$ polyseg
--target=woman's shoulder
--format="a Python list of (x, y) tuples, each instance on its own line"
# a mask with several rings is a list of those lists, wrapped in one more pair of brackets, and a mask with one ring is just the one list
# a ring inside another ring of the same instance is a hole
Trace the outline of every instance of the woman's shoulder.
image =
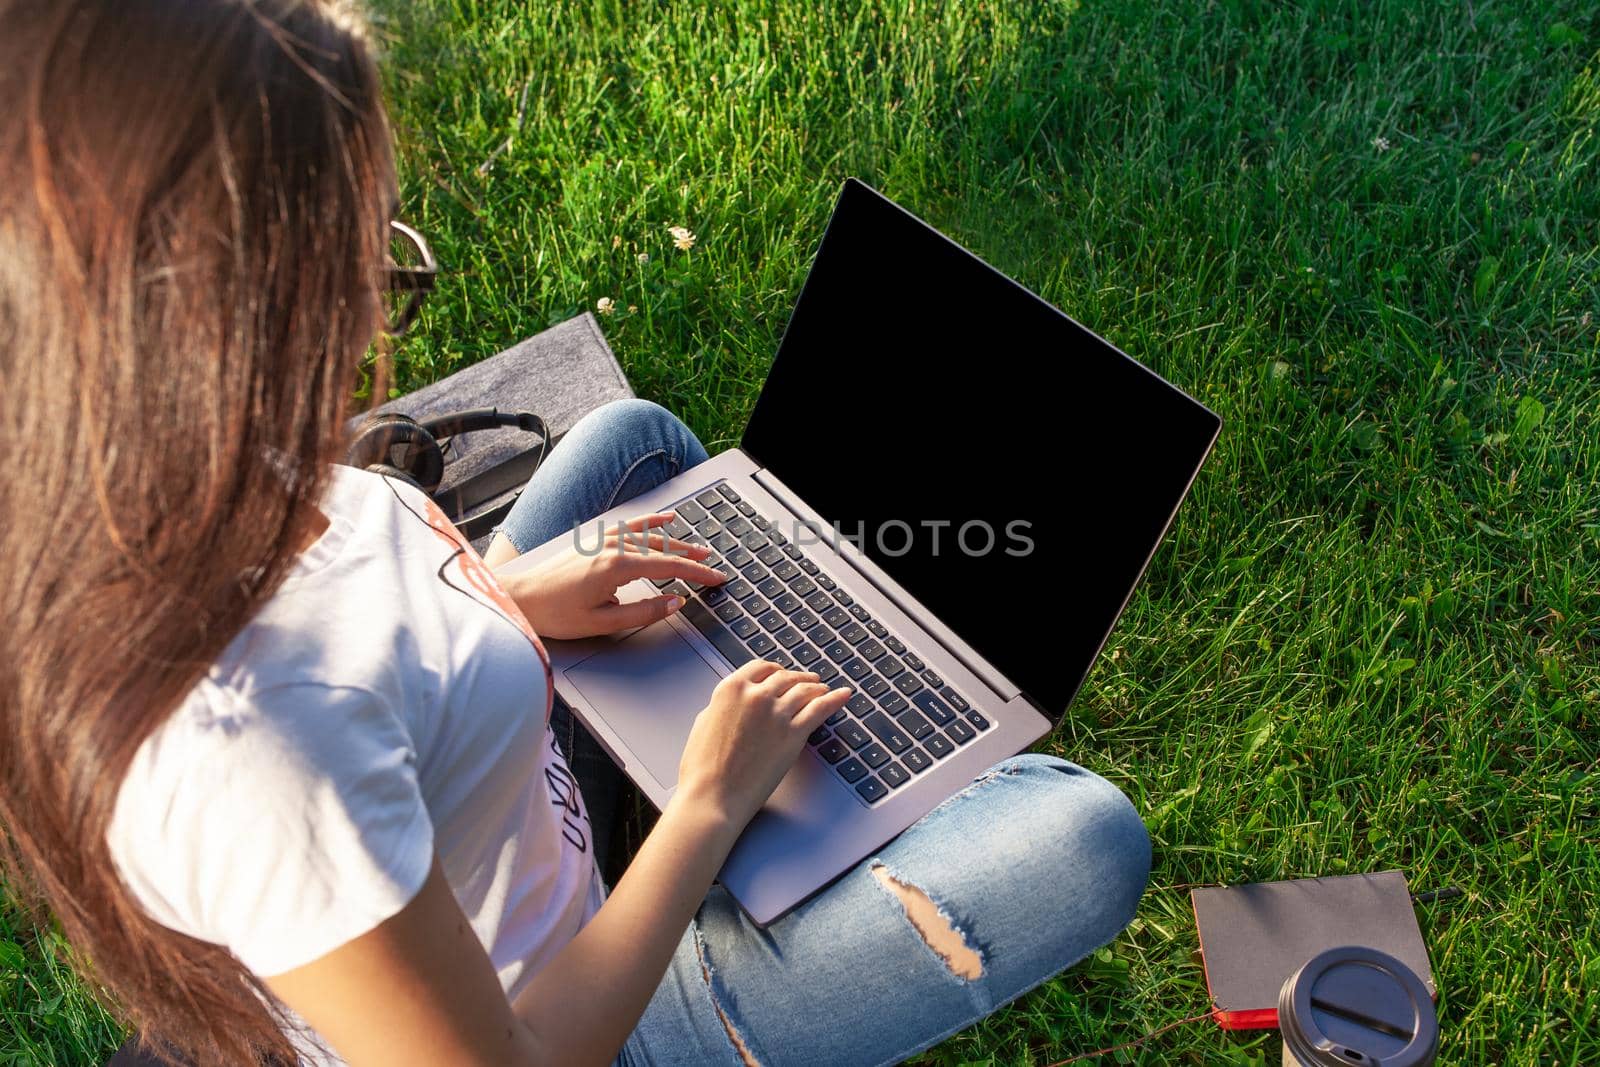
[(270, 940), (260, 938), (257, 920), (326, 913), (340, 930), (361, 923), (360, 915), (374, 908), (388, 910), (420, 885), (431, 850), (431, 828), (417, 781), (417, 753), (404, 723), (378, 694), (356, 687), (294, 681), (246, 690), (213, 673), (202, 680), (139, 747), (119, 788), (106, 839), (119, 874), (154, 919), (185, 934), (239, 949), (249, 944), (250, 965), (267, 974), (286, 960)]

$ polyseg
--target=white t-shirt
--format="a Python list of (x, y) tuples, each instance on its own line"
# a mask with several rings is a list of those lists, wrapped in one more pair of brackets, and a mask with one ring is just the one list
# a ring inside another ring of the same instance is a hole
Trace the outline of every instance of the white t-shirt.
[[(437, 505), (413, 487), (366, 472), (337, 466), (322, 507), (331, 525), (297, 560), (293, 572), (175, 711), (140, 747), (119, 792), (108, 835), (112, 858), (132, 893), (158, 922), (194, 937), (228, 947), (252, 972), (269, 977), (311, 962), (401, 911), (421, 888), (435, 856), (510, 997), (557, 953), (599, 907), (603, 894), (581, 796), (547, 724), (553, 687), (543, 646), (509, 596)], [(306, 1049), (310, 1062), (340, 1062)]]

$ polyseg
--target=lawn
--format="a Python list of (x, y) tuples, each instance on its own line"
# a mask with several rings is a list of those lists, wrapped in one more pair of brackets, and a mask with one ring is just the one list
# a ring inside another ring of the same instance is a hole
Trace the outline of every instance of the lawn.
[[(1206, 402), (1226, 420), (1222, 439), (1062, 728), (1041, 744), (1110, 777), (1137, 801), (1156, 844), (1152, 883), (1133, 927), (1101, 954), (925, 1056), (926, 1063), (1040, 1064), (1127, 1039), (1206, 1009), (1187, 886), (1402, 868), (1416, 890), (1459, 885), (1464, 898), (1418, 909), (1441, 991), (1442, 1063), (1600, 1063), (1600, 773), (1600, 175), (1600, 12), (1590, 3), (967, 2), (511, 3), (383, 0), (378, 12), (402, 157), (405, 217), (430, 237), (448, 273), (396, 360), (400, 387), (421, 385), (609, 298), (602, 324), (638, 392), (679, 412), (713, 451), (737, 441), (842, 177), (866, 179)], [(0, 912), (0, 1063), (96, 1063), (118, 1036), (60, 970), (59, 948)], [(1276, 1064), (1274, 1035), (1230, 1035), (1199, 1021), (1104, 1062)], [(692, 250), (675, 248), (671, 225), (695, 232)]]

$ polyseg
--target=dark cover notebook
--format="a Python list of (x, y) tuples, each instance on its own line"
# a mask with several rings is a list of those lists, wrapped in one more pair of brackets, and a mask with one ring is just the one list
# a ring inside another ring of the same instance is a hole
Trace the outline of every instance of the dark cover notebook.
[(1414, 970), (1434, 998), (1438, 995), (1405, 878), (1400, 871), (1191, 890), (1208, 988), (1219, 1025), (1228, 1030), (1277, 1027), (1277, 1000), (1284, 981), (1311, 957), (1327, 949), (1345, 945), (1362, 945), (1386, 952)]

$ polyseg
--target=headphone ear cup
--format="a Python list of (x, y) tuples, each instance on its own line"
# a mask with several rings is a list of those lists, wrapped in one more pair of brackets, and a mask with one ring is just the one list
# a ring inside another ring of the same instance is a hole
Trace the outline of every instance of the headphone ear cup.
[(385, 413), (370, 417), (359, 426), (346, 454), (349, 465), (386, 474), (397, 474), (430, 495), (439, 487), (444, 471), (443, 454), (434, 437), (421, 425), (409, 417), (398, 413)]
[(409, 473), (397, 467), (382, 463), (375, 463), (363, 469), (382, 476), (391, 477), (417, 488), (427, 492)]

